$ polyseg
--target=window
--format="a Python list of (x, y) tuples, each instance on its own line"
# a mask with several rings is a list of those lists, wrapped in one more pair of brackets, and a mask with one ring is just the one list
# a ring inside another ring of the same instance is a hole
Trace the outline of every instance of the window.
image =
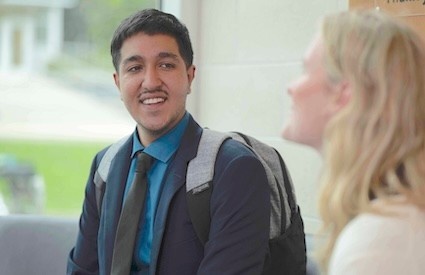
[(28, 213), (70, 215), (80, 214), (84, 194), (84, 190), (92, 159), (97, 151), (124, 135), (131, 133), (134, 129), (134, 124), (121, 102), (112, 78), (113, 68), (110, 56), (109, 45), (114, 30), (123, 19), (137, 10), (157, 6), (156, 0), (99, 0), (33, 1), (26, 0), (0, 2), (0, 77), (0, 94), (3, 98), (0, 102), (0, 214), (15, 213)]

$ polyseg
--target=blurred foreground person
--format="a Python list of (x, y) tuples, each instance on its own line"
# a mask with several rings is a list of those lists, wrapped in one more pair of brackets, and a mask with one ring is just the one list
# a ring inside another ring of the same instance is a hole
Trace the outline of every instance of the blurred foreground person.
[(320, 31), (307, 51), (304, 62), (304, 73), (287, 89), (293, 101), (292, 113), (281, 134), (285, 139), (310, 146), (318, 150), (323, 155), (324, 165), (320, 180), (319, 210), (323, 223), (324, 242), (319, 252), (321, 265), (326, 274), (336, 275), (399, 274), (424, 274), (425, 264), (425, 45), (418, 35), (407, 25), (379, 11), (350, 11), (327, 16), (323, 19)]

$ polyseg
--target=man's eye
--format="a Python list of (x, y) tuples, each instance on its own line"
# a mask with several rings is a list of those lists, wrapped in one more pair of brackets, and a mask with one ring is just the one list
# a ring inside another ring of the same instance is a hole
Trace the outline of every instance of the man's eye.
[(170, 69), (175, 68), (175, 65), (171, 63), (164, 63), (160, 64), (160, 67), (166, 69)]
[(135, 66), (131, 67), (127, 70), (130, 72), (136, 72), (141, 70), (142, 68), (142, 66)]

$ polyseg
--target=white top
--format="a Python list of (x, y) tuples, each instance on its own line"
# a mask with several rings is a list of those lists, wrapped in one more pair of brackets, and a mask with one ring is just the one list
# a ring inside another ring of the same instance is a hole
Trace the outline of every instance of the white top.
[(393, 216), (386, 216), (371, 214), (361, 214), (350, 222), (343, 230), (337, 240), (329, 265), (329, 275), (377, 275), (400, 275), (425, 275), (425, 211), (418, 208), (412, 205), (397, 205), (390, 208), (402, 215)]

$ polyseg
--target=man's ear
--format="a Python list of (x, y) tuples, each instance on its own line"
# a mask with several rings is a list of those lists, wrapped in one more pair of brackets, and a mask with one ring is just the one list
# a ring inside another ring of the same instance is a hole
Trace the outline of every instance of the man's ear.
[(115, 84), (118, 89), (120, 95), (120, 99), (123, 100), (122, 95), (120, 88), (119, 74), (116, 72), (114, 72), (113, 75), (114, 80)]
[(113, 75), (114, 80), (115, 84), (116, 85), (119, 90), (120, 88), (119, 76), (117, 72), (114, 72)]
[(195, 77), (195, 73), (196, 69), (195, 65), (191, 65), (188, 69), (187, 71), (188, 75), (189, 83), (191, 83)]
[(192, 82), (195, 77), (196, 66), (192, 65), (187, 69), (188, 85), (188, 92), (186, 93), (190, 94), (191, 92), (191, 86)]

